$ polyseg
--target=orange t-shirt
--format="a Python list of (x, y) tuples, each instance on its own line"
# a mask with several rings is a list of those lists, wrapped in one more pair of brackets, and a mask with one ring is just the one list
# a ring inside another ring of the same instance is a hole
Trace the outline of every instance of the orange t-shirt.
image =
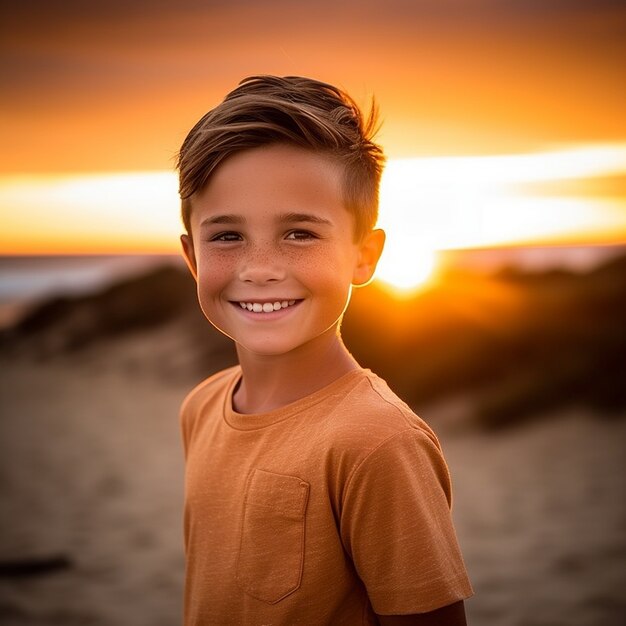
[(232, 410), (232, 393), (242, 374), (237, 366), (209, 378), (190, 393), (182, 407), (182, 425), (186, 459), (185, 536), (186, 559), (185, 625), (286, 625), (375, 624), (377, 614), (407, 614), (427, 612), (466, 598), (472, 594), (450, 516), (451, 491), (449, 473), (435, 434), (380, 379), (366, 369), (350, 372), (326, 387), (294, 403), (265, 414), (238, 414)]

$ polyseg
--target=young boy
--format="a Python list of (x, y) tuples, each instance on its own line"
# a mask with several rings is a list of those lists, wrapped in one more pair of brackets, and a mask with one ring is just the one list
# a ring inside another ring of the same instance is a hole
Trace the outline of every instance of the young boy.
[(178, 157), (183, 219), (187, 233), (181, 237), (185, 259), (197, 282), (199, 302), (209, 322), (235, 342), (240, 365), (214, 375), (190, 392), (181, 411), (186, 463), (185, 539), (186, 559), (185, 624), (324, 625), (381, 624), (465, 624), (463, 600), (472, 594), (450, 517), (450, 480), (436, 435), (375, 374), (361, 368), (343, 344), (338, 330), (353, 287), (371, 280), (384, 243), (384, 232), (375, 229), (379, 183), (384, 156), (371, 138), (376, 126), (374, 110), (366, 123), (352, 100), (338, 88), (307, 78), (259, 76), (246, 79), (189, 131)]

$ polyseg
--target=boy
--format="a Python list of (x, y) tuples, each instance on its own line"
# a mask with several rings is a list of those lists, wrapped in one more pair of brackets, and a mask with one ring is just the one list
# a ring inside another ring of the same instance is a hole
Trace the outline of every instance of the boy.
[(384, 243), (384, 233), (376, 228), (378, 187), (384, 156), (371, 138), (376, 126), (374, 110), (365, 124), (353, 100), (335, 87), (306, 78), (261, 76), (246, 79), (190, 131), (178, 156), (183, 219), (187, 233), (181, 237), (185, 259), (197, 282), (199, 302), (208, 321), (235, 341), (240, 365), (214, 375), (191, 392), (180, 410), (186, 458), (185, 539), (187, 562), (185, 600), (185, 624), (326, 625), (379, 624), (465, 624), (463, 599), (472, 595), (450, 518), (450, 481), (436, 436), (377, 376), (359, 366), (343, 344), (338, 330), (353, 287), (371, 280)]

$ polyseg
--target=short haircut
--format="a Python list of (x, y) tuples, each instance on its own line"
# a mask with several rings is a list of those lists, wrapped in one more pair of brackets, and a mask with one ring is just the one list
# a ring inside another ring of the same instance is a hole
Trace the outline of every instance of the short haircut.
[(372, 140), (377, 130), (377, 108), (373, 100), (368, 117), (364, 118), (356, 103), (342, 90), (329, 84), (303, 77), (252, 76), (245, 79), (217, 106), (204, 115), (191, 130), (184, 141), (177, 157), (183, 223), (190, 234), (191, 197), (206, 186), (215, 169), (229, 156), (244, 150), (276, 143), (284, 143), (327, 154), (336, 160), (343, 169), (343, 199), (345, 207), (355, 216), (355, 238), (360, 238), (375, 226), (378, 215), (378, 191), (385, 158), (382, 149)]

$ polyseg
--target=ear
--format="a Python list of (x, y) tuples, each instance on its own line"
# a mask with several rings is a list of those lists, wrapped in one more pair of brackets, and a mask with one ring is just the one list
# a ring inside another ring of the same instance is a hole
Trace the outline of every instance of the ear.
[(192, 238), (187, 234), (182, 234), (180, 238), (181, 244), (182, 244), (183, 256), (189, 269), (195, 280), (197, 280), (197, 265), (195, 256), (195, 252)]
[(376, 229), (368, 233), (359, 244), (359, 255), (357, 263), (354, 269), (352, 283), (355, 286), (363, 286), (369, 283), (373, 278), (376, 267), (383, 250), (386, 236), (384, 231), (380, 229)]

